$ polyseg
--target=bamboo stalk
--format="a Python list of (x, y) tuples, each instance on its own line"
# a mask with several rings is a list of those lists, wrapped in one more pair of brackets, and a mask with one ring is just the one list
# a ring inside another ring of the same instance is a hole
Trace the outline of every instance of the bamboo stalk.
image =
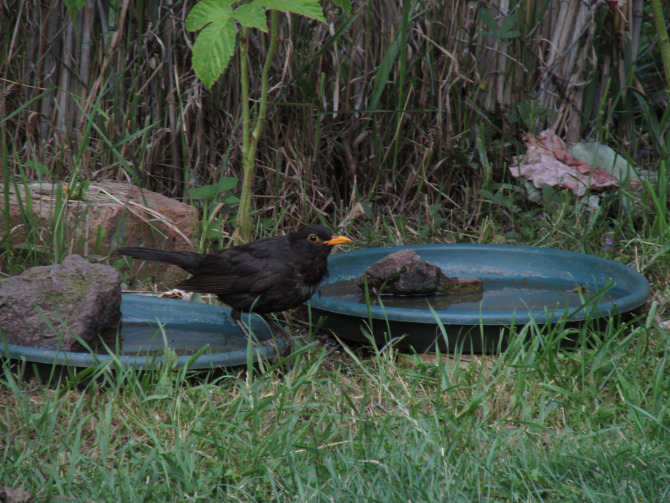
[(117, 20), (117, 27), (107, 52), (104, 57), (101, 67), (99, 71), (99, 76), (90, 88), (89, 98), (85, 107), (85, 114), (87, 114), (91, 109), (96, 100), (99, 91), (106, 77), (106, 71), (111, 61), (114, 54), (119, 46), (124, 34), (124, 28), (126, 20), (126, 16), (130, 2), (130, 0), (123, 0), (120, 9), (120, 14)]
[(57, 133), (64, 134), (70, 130), (71, 122), (74, 112), (73, 108), (74, 104), (67, 93), (70, 89), (71, 75), (74, 59), (74, 27), (72, 22), (68, 20), (63, 38), (64, 40), (61, 53), (61, 60), (58, 83), (57, 100), (58, 105), (55, 111), (54, 123), (57, 125)]
[(81, 32), (81, 45), (79, 67), (79, 77), (81, 85), (80, 95), (83, 101), (87, 99), (91, 60), (91, 48), (92, 40), (91, 36), (93, 15), (93, 6), (90, 2), (83, 7), (82, 25)]
[[(175, 78), (176, 69), (174, 59), (174, 29), (168, 24), (166, 24), (165, 37), (165, 52), (166, 66), (165, 70), (167, 77), (168, 84), (166, 89), (168, 109), (168, 120), (170, 136), (169, 144), (170, 154), (172, 161), (171, 178), (171, 182), (177, 186), (176, 193), (179, 193), (179, 187), (183, 185), (183, 180), (180, 176), (181, 167), (178, 162), (179, 154), (179, 124), (178, 115), (177, 94)], [(183, 199), (187, 201), (187, 190), (183, 189)]]

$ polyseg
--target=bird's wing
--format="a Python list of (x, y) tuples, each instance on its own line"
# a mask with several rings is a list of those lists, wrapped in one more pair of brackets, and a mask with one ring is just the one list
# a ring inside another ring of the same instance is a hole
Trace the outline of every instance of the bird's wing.
[(235, 250), (226, 250), (230, 253), (225, 253), (209, 256), (202, 261), (196, 274), (176, 286), (189, 291), (222, 295), (246, 292), (253, 294), (258, 294), (282, 282), (290, 281), (295, 275), (294, 266), (267, 253), (252, 253)]

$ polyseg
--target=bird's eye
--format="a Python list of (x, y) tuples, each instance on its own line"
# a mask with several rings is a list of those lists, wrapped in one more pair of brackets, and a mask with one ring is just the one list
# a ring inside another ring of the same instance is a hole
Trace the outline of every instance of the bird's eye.
[(316, 243), (320, 241), (319, 237), (315, 234), (314, 235), (313, 233), (308, 236), (308, 240), (312, 243)]

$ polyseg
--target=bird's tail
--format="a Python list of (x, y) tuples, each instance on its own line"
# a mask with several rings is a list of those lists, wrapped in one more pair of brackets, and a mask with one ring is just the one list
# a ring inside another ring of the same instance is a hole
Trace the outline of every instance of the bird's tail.
[(164, 263), (178, 266), (194, 275), (204, 255), (191, 252), (184, 252), (166, 251), (155, 249), (140, 247), (123, 247), (116, 250), (119, 254), (131, 257), (140, 260)]

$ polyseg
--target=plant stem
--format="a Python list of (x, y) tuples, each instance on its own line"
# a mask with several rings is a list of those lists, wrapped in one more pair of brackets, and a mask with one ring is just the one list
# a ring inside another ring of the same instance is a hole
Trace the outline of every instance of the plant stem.
[[(2, 175), (3, 191), (4, 205), (3, 209), (5, 225), (5, 233), (6, 243), (1, 243), (11, 250), (11, 241), (10, 237), (12, 224), (10, 216), (10, 181), (8, 161), (7, 150), (7, 141), (4, 124), (0, 126), (0, 163), (2, 166)], [(2, 111), (2, 116), (5, 116), (4, 103), (0, 105), (0, 111)], [(5, 85), (3, 82), (3, 94), (4, 96)], [(4, 237), (1, 241), (0, 242), (4, 241)]]
[(240, 30), (240, 60), (241, 82), (242, 110), (242, 149), (243, 181), (234, 236), (234, 244), (238, 244), (242, 241), (247, 241), (250, 230), (250, 199), (251, 185), (248, 180), (253, 178), (253, 157), (249, 157), (250, 145), (250, 116), (249, 93), (248, 62), (248, 27), (242, 26)]
[(254, 122), (253, 131), (250, 131), (251, 121), (249, 97), (248, 63), (247, 59), (248, 49), (248, 35), (246, 27), (242, 27), (240, 40), (241, 54), (241, 71), (243, 130), (243, 182), (233, 243), (248, 242), (251, 236), (251, 223), (250, 219), (251, 201), (251, 189), (255, 169), (255, 155), (260, 137), (265, 124), (269, 87), (269, 77), (272, 61), (277, 47), (278, 19), (278, 14), (277, 10), (271, 10), (270, 42), (261, 75), (262, 79), (259, 110)]
[(661, 0), (651, 0), (651, 4), (652, 8), (654, 21), (659, 39), (659, 46), (664, 69), (665, 77), (666, 93), (670, 94), (670, 40), (664, 18)]

